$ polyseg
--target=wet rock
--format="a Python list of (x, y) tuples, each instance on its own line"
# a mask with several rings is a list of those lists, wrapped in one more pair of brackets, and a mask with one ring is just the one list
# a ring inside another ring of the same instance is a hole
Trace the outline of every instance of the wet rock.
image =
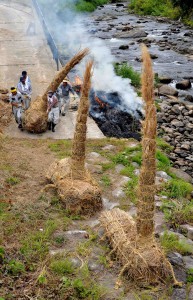
[(184, 101), (186, 101), (193, 102), (193, 96), (191, 95), (186, 95), (186, 98), (185, 96)]
[(129, 46), (127, 45), (121, 45), (119, 48), (119, 49), (124, 50), (130, 49), (129, 48)]
[(169, 95), (176, 96), (178, 95), (178, 91), (175, 89), (171, 87), (166, 85), (162, 85), (158, 90), (159, 90), (159, 94), (162, 95)]
[(183, 81), (176, 83), (176, 88), (178, 89), (185, 90), (191, 88), (191, 84), (190, 80), (183, 80)]
[(150, 57), (153, 59), (157, 59), (158, 57), (158, 55), (156, 54), (152, 54), (151, 52)]
[(138, 30), (134, 29), (135, 30), (132, 30), (128, 32), (124, 32), (115, 34), (114, 38), (115, 37), (120, 38), (137, 38), (146, 37), (147, 35), (147, 33), (146, 32), (142, 30)]

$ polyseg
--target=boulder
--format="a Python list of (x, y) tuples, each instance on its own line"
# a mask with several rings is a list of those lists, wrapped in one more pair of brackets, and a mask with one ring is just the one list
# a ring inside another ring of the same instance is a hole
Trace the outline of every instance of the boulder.
[(167, 84), (171, 83), (172, 79), (173, 78), (167, 77), (158, 77), (160, 82), (160, 83)]
[(184, 80), (180, 82), (176, 83), (176, 88), (178, 89), (185, 90), (191, 88), (191, 84), (190, 80), (186, 79), (188, 80)]
[(148, 35), (145, 31), (141, 30), (138, 30), (134, 29), (127, 32), (124, 32), (115, 34), (114, 38), (115, 37), (120, 38), (137, 38), (146, 37)]
[[(175, 175), (181, 179), (182, 179), (190, 183), (193, 183), (193, 178), (188, 174), (180, 169), (177, 169), (173, 167), (171, 167), (170, 170), (171, 172), (175, 174)], [(185, 162), (182, 162), (182, 166), (184, 163)]]
[(191, 95), (186, 95), (186, 98), (185, 96), (184, 101), (186, 101), (193, 102), (193, 96)]
[(121, 45), (119, 48), (119, 49), (124, 50), (130, 49), (129, 48), (129, 46), (127, 45)]
[(178, 91), (175, 89), (167, 85), (162, 85), (158, 90), (160, 95), (165, 95), (178, 96)]

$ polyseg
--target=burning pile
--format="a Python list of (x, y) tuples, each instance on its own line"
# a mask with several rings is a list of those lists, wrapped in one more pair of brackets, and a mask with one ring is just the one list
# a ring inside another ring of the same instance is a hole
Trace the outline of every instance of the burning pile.
[(127, 106), (124, 105), (119, 93), (116, 92), (106, 93), (102, 91), (96, 91), (92, 90), (90, 94), (91, 107), (90, 110), (90, 115), (95, 121), (104, 135), (109, 137), (126, 138), (134, 138), (140, 141), (140, 135), (141, 123), (142, 115), (140, 111), (136, 111), (135, 115), (130, 113)]

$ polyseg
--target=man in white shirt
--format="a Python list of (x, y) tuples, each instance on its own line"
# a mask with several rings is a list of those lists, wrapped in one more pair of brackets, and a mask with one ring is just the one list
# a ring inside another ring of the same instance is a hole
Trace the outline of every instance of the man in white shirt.
[(31, 101), (32, 88), (30, 83), (26, 81), (27, 80), (23, 77), (20, 77), (20, 82), (19, 82), (17, 87), (19, 92), (21, 93), (23, 99), (24, 105), (24, 109), (27, 110), (29, 108)]
[(11, 103), (12, 107), (13, 115), (14, 113), (15, 120), (18, 124), (18, 128), (22, 129), (22, 105), (23, 101), (21, 93), (17, 91), (18, 90), (14, 87), (11, 87), (11, 94), (9, 96), (9, 102)]

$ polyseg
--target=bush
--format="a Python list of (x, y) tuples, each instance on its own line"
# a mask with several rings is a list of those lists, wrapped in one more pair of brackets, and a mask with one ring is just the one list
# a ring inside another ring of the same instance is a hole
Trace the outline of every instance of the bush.
[(129, 78), (131, 81), (131, 83), (134, 87), (139, 88), (140, 88), (141, 84), (141, 77), (139, 73), (135, 71), (134, 70), (132, 67), (127, 65), (127, 63), (122, 63), (124, 64), (115, 64), (114, 69), (115, 69), (115, 73), (123, 78)]
[(186, 197), (192, 192), (193, 188), (193, 186), (189, 183), (186, 182), (181, 179), (172, 179), (166, 184), (166, 188), (167, 194), (170, 198), (175, 198), (179, 199), (185, 197)]
[(24, 272), (25, 270), (25, 266), (20, 261), (14, 260), (12, 260), (8, 263), (7, 268), (8, 273), (14, 276), (18, 275)]
[(51, 262), (50, 267), (53, 272), (59, 275), (72, 274), (74, 272), (74, 268), (72, 262), (67, 259), (61, 259), (59, 260), (55, 260)]
[(132, 0), (130, 5), (129, 6), (129, 10), (133, 10), (136, 13), (142, 15), (164, 16), (174, 19), (178, 19), (180, 17), (181, 13), (181, 9), (178, 7), (174, 7), (171, 1), (169, 0), (161, 0), (163, 1), (157, 0)]
[(75, 6), (76, 11), (83, 12), (90, 12), (94, 11), (97, 7), (98, 6), (106, 4), (109, 1), (105, 0), (91, 0), (87, 1), (83, 0), (79, 0)]

